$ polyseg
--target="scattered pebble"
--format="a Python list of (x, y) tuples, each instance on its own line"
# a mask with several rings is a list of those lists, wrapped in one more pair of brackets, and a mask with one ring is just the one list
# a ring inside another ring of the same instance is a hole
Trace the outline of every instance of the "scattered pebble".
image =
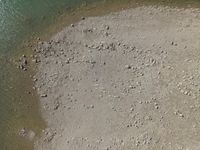
[(48, 94), (41, 94), (41, 98), (42, 96), (43, 98), (48, 96), (46, 95)]

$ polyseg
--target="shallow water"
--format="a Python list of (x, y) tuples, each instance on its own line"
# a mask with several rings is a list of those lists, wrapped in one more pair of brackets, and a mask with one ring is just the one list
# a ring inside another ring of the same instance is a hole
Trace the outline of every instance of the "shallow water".
[[(21, 45), (22, 41), (26, 40), (30, 37), (38, 32), (43, 29), (49, 24), (53, 23), (54, 19), (58, 16), (63, 12), (73, 7), (77, 6), (81, 4), (86, 1), (80, 0), (35, 0), (0, 0), (0, 150), (29, 150), (33, 149), (33, 142), (23, 138), (19, 136), (19, 131), (24, 127), (29, 130), (33, 130), (37, 136), (45, 126), (45, 124), (41, 117), (39, 110), (39, 104), (36, 92), (32, 88), (33, 84), (29, 76), (33, 74), (33, 71), (29, 69), (29, 71), (25, 72), (18, 69), (16, 64), (10, 58), (14, 59), (19, 56), (23, 52), (27, 49), (21, 49)], [(89, 0), (86, 2), (91, 2), (95, 0)]]
[[(101, 0), (37, 0), (0, 0), (0, 149), (5, 150), (31, 150), (33, 147), (32, 142), (19, 137), (18, 134), (19, 130), (24, 127), (33, 131), (39, 134), (45, 126), (45, 124), (40, 115), (37, 94), (32, 88), (33, 84), (30, 78), (32, 71), (24, 72), (16, 68), (16, 65), (9, 58), (16, 58), (17, 55), (27, 50), (25, 49), (21, 50), (21, 44), (23, 40), (27, 41), (30, 37), (38, 34), (50, 24), (54, 24), (57, 17), (64, 13), (68, 12), (67, 10), (83, 4)], [(200, 1), (196, 0), (189, 1), (183, 0), (168, 0), (164, 1), (158, 0), (110, 0), (109, 3), (95, 10), (90, 9), (84, 12), (84, 15), (96, 15), (100, 13), (103, 14), (109, 12), (108, 8), (114, 11), (124, 7), (132, 7), (135, 3), (146, 4), (164, 4), (172, 6), (184, 6), (199, 7)], [(73, 16), (70, 21), (77, 20), (75, 15)], [(58, 26), (53, 26), (55, 27), (54, 31), (60, 30)], [(79, 13), (78, 17), (81, 17)], [(112, 4), (113, 8), (110, 7)]]
[[(2, 150), (22, 150), (26, 149), (30, 150), (32, 147), (32, 143), (29, 141), (19, 137), (18, 134), (20, 130), (24, 127), (27, 129), (32, 130), (38, 134), (41, 129), (45, 127), (45, 124), (40, 116), (38, 109), (38, 102), (36, 98), (36, 93), (32, 89), (32, 84), (29, 79), (29, 75), (28, 73), (25, 75), (14, 66), (5, 60), (1, 60), (0, 71), (1, 69), (0, 76), (0, 114), (1, 112), (0, 119), (0, 145)], [(28, 95), (29, 90), (32, 92)]]
[(60, 14), (64, 11), (71, 8), (84, 2), (88, 2), (89, 3), (95, 0), (41, 0), (8, 0), (0, 0), (0, 46), (1, 52), (3, 51), (4, 53), (9, 51), (10, 52), (13, 48), (13, 44), (15, 44), (21, 41), (21, 39), (35, 31), (39, 28), (43, 28), (41, 27), (48, 24), (47, 23), (53, 21), (56, 16)]

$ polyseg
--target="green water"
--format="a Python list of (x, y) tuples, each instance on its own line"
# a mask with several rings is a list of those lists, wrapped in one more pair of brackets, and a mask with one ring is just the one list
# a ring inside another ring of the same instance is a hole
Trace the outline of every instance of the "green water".
[(47, 25), (47, 22), (52, 22), (56, 16), (57, 16), (66, 10), (74, 7), (84, 2), (90, 3), (91, 2), (95, 0), (0, 0), (0, 48), (1, 52), (5, 53), (9, 51), (10, 52), (13, 48), (13, 44), (15, 44), (29, 34), (30, 34), (45, 25)]
[(0, 150), (29, 150), (33, 149), (33, 142), (23, 138), (18, 135), (19, 131), (23, 128), (34, 131), (38, 137), (41, 130), (45, 128), (45, 124), (41, 117), (39, 110), (39, 104), (36, 92), (32, 90), (33, 84), (29, 76), (33, 74), (33, 71), (30, 69), (26, 72), (19, 70), (14, 62), (9, 58), (18, 59), (15, 57), (26, 50), (21, 50), (21, 46), (22, 41), (27, 40), (33, 35), (37, 33), (49, 25), (54, 23), (55, 18), (67, 10), (68, 10), (86, 2), (91, 2), (95, 0), (86, 0), (88, 1), (80, 0), (0, 0)]
[[(38, 102), (36, 98), (36, 94), (31, 88), (32, 84), (29, 79), (29, 72), (25, 75), (14, 66), (5, 60), (1, 60), (0, 71), (1, 69), (0, 76), (1, 80), (0, 85), (0, 131), (0, 149), (5, 150), (18, 150), (31, 149), (32, 143), (29, 141), (22, 138), (19, 138), (18, 134), (20, 129), (24, 127), (28, 129), (32, 130), (37, 133), (39, 133), (41, 129), (45, 127), (44, 123), (40, 117), (40, 114), (38, 110)], [(29, 94), (29, 90), (31, 93)]]
[[(29, 76), (33, 74), (31, 69), (27, 72), (19, 70), (10, 58), (15, 59), (18, 54), (23, 52), (27, 49), (21, 49), (21, 43), (30, 39), (31, 36), (37, 35), (43, 30), (51, 24), (55, 24), (57, 17), (71, 9), (86, 3), (91, 3), (97, 1), (104, 1), (102, 0), (0, 0), (0, 150), (33, 150), (33, 142), (22, 138), (18, 136), (19, 130), (24, 127), (35, 132), (37, 136), (45, 126), (45, 124), (41, 117), (39, 110), (39, 104), (36, 92), (32, 90), (33, 84)], [(136, 3), (147, 4), (164, 4), (172, 6), (178, 6), (183, 7), (188, 6), (195, 7), (199, 7), (200, 1), (198, 0), (192, 0), (188, 1), (184, 0), (165, 0), (167, 1), (159, 0), (110, 0), (109, 6), (103, 8), (102, 12), (107, 12), (111, 5), (115, 5), (116, 8), (121, 7), (119, 5), (125, 6), (124, 3), (129, 4), (130, 7)], [(92, 10), (90, 15), (93, 15)], [(95, 14), (99, 12), (98, 10)]]

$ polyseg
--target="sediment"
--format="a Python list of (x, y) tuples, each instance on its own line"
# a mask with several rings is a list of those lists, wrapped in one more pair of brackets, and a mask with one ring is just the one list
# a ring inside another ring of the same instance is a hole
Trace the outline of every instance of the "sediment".
[(41, 110), (48, 126), (44, 131), (42, 138), (35, 142), (35, 150), (128, 150), (132, 149), (149, 150), (194, 149), (198, 149), (200, 145), (200, 136), (199, 119), (200, 111), (199, 107), (200, 85), (200, 61), (199, 40), (200, 18), (198, 9), (186, 9), (163, 7), (144, 6), (119, 12), (111, 13), (105, 16), (85, 18), (81, 21), (65, 28), (54, 36), (49, 41), (39, 42), (36, 51), (39, 60), (38, 71), (35, 77), (35, 81), (38, 93), (41, 97)]

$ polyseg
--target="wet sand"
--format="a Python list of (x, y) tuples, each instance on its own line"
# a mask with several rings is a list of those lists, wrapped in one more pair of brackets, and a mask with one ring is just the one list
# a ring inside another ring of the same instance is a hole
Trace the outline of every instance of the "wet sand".
[(84, 18), (79, 22), (66, 27), (60, 32), (53, 36), (49, 41), (43, 42), (39, 42), (36, 51), (38, 66), (38, 71), (34, 78), (38, 93), (40, 96), (41, 110), (48, 126), (43, 132), (42, 137), (35, 142), (35, 149), (38, 150), (103, 150), (113, 150), (117, 149), (122, 150), (137, 149), (146, 150), (165, 149), (163, 150), (178, 149), (192, 149), (197, 150), (200, 145), (199, 125), (200, 105), (199, 100), (200, 92), (199, 41), (200, 18), (198, 9), (186, 9), (163, 7), (144, 6), (113, 13), (99, 17), (88, 17)]

